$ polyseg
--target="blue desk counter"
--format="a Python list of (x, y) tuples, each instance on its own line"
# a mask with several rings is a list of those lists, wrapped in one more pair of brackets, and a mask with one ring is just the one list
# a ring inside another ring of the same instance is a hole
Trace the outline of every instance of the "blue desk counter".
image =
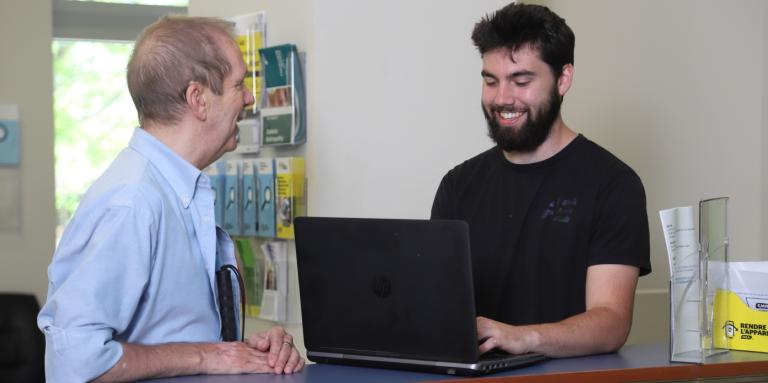
[[(534, 365), (472, 379), (481, 382), (553, 382), (576, 381), (603, 382), (640, 382), (693, 379), (699, 377), (722, 377), (765, 376), (768, 382), (768, 354), (734, 351), (713, 357), (704, 365), (669, 363), (668, 344), (629, 345), (614, 353), (572, 358), (552, 359)], [(222, 375), (218, 376), (204, 375), (150, 380), (146, 382), (163, 383), (274, 383), (323, 383), (348, 382), (371, 383), (386, 382), (391, 383), (453, 381), (471, 378), (446, 375), (323, 364), (309, 364), (301, 373), (290, 375), (256, 374), (246, 375)]]

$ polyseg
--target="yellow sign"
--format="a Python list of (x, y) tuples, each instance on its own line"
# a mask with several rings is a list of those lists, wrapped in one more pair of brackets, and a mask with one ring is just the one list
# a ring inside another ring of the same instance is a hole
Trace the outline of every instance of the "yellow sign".
[(755, 302), (755, 308), (750, 307), (739, 295), (731, 291), (718, 289), (715, 294), (713, 322), (713, 331), (715, 347), (749, 351), (768, 352), (768, 306), (763, 302)]

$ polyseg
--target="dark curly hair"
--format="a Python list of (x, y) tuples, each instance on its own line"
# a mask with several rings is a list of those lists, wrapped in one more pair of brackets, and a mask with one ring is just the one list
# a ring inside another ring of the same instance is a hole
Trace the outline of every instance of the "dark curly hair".
[(574, 57), (575, 35), (564, 19), (559, 16), (546, 7), (537, 5), (512, 3), (497, 11), (482, 18), (475, 26), (471, 37), (481, 56), (487, 52), (502, 48), (506, 48), (513, 52), (521, 48), (528, 47), (537, 51), (540, 57), (551, 69), (554, 76), (559, 77), (565, 64), (574, 64)]

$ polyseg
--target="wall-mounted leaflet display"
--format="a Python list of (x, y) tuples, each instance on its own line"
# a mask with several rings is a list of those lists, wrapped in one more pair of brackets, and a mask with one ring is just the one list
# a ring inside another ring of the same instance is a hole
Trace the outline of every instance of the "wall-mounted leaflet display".
[(297, 47), (291, 43), (263, 48), (259, 50), (264, 70), (264, 77), (266, 88), (266, 95), (261, 115), (262, 137), (261, 144), (266, 145), (294, 145), (306, 142), (306, 99), (302, 63)]
[(288, 260), (289, 249), (288, 242), (274, 239), (262, 240), (246, 237), (233, 237), (238, 268), (243, 276), (246, 302), (245, 313), (249, 317), (281, 322), (288, 320), (288, 289), (292, 282), (289, 279), (291, 264)]
[(266, 12), (262, 11), (228, 18), (236, 24), (234, 29), (236, 40), (241, 51), (247, 70), (247, 74), (244, 81), (244, 86), (252, 92), (255, 100), (254, 104), (245, 108), (241, 116), (241, 121), (237, 124), (240, 129), (237, 153), (256, 153), (260, 150), (261, 127), (261, 109), (263, 105), (264, 86), (263, 75), (263, 67), (259, 53), (259, 50), (267, 45), (267, 17)]
[(233, 236), (293, 239), (293, 221), (295, 217), (306, 214), (306, 187), (303, 157), (281, 157), (277, 158), (230, 159), (219, 161), (211, 165), (205, 170), (216, 193), (216, 223)]
[(297, 153), (295, 145), (305, 144), (307, 135), (306, 100), (304, 69), (305, 55), (293, 44), (269, 46), (267, 35), (267, 12), (260, 11), (227, 18), (234, 23), (234, 34), (247, 70), (244, 85), (254, 96), (254, 104), (244, 109), (238, 120), (237, 149), (205, 170), (216, 192), (216, 224), (233, 237), (237, 250), (238, 266), (246, 282), (247, 315), (275, 321), (285, 321), (294, 314), (289, 308), (287, 290), (296, 280), (289, 271), (289, 259), (293, 259), (293, 221), (297, 216), (306, 214), (306, 183), (303, 157), (289, 157)]

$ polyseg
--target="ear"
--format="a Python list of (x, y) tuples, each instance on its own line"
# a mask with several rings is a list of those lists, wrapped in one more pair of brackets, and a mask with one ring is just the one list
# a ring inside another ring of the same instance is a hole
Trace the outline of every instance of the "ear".
[(573, 80), (574, 72), (574, 68), (572, 64), (567, 64), (563, 66), (562, 71), (557, 81), (558, 91), (561, 97), (565, 95), (570, 88)]
[(206, 95), (206, 88), (201, 84), (195, 81), (191, 81), (186, 89), (185, 93), (187, 105), (194, 116), (198, 119), (202, 121), (206, 120), (208, 105)]

